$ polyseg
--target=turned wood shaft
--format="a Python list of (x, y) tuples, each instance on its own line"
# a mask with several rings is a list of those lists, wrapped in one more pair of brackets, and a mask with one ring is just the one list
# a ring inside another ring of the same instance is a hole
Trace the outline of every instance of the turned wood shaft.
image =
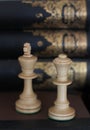
[(24, 82), (24, 91), (23, 89), (24, 96), (27, 95), (25, 96), (29, 96), (33, 94), (34, 94), (32, 86), (32, 79), (25, 79)]
[(59, 103), (63, 102), (63, 103), (67, 101), (67, 89), (66, 85), (59, 85), (57, 88), (57, 100)]

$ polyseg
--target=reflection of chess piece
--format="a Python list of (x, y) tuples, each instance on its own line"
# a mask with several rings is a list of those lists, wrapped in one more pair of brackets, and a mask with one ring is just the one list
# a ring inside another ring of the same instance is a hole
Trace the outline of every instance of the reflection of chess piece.
[(35, 64), (37, 60), (37, 57), (33, 56), (31, 53), (31, 47), (29, 43), (25, 43), (24, 45), (23, 52), (24, 50), (24, 55), (19, 57), (18, 59), (20, 63), (22, 71), (23, 72), (19, 74), (19, 77), (23, 79), (24, 79), (24, 88), (23, 92), (20, 96), (20, 99), (16, 101), (16, 110), (22, 113), (26, 113), (26, 114), (38, 112), (39, 111), (41, 107), (41, 103), (37, 98), (36, 94), (33, 92), (32, 85), (32, 79), (36, 78), (38, 76), (33, 72)]
[(55, 85), (57, 85), (57, 98), (54, 104), (55, 104), (54, 106), (49, 109), (49, 117), (55, 120), (69, 120), (73, 118), (74, 118), (75, 114), (75, 110), (69, 106), (69, 101), (67, 99), (67, 85), (71, 84), (71, 80), (70, 82), (67, 77), (69, 66), (70, 68), (71, 61), (65, 54), (61, 54), (60, 56), (53, 61), (55, 65), (57, 72), (57, 78), (54, 82)]

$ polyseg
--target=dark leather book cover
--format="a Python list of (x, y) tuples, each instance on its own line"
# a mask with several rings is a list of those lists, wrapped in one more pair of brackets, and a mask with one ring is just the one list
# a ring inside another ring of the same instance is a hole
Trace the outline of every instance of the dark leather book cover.
[(22, 55), (23, 50), (22, 52), (23, 45), (25, 42), (29, 42), (31, 44), (32, 50), (32, 54), (36, 55), (39, 58), (52, 58), (57, 56), (61, 53), (65, 53), (66, 54), (70, 57), (72, 58), (75, 57), (86, 57), (90, 56), (90, 43), (89, 45), (90, 40), (89, 35), (90, 37), (90, 33), (82, 30), (81, 31), (69, 30), (33, 30), (23, 30), (25, 31), (9, 32), (11, 31), (3, 32), (1, 30), (0, 35), (0, 59), (15, 59), (20, 55)]
[(90, 20), (90, 0), (52, 0), (14, 0), (4, 0), (0, 1), (0, 28), (3, 29), (7, 29), (5, 28), (11, 29), (9, 28), (15, 29), (28, 28), (77, 28), (82, 29), (86, 27), (86, 24), (88, 24)]
[[(8, 91), (17, 90), (22, 90), (23, 86), (23, 82), (24, 82), (22, 79), (18, 78), (18, 74), (21, 73), (21, 68), (18, 61), (16, 60), (0, 60), (0, 90), (4, 90), (5, 91), (10, 90)], [(38, 61), (35, 66), (35, 70), (34, 71), (38, 76), (37, 78), (33, 80), (33, 88), (37, 90), (52, 90), (56, 89), (56, 87), (53, 83), (53, 81), (56, 77), (56, 71), (55, 67), (52, 62), (54, 60), (47, 60), (43, 59), (45, 60), (38, 60)], [(83, 60), (78, 59), (78, 60), (73, 59), (73, 62), (71, 67), (69, 71), (68, 72), (68, 77), (71, 81), (72, 79), (72, 83), (69, 88), (78, 89), (83, 90), (83, 88), (89, 88), (90, 82), (90, 60), (83, 59)]]

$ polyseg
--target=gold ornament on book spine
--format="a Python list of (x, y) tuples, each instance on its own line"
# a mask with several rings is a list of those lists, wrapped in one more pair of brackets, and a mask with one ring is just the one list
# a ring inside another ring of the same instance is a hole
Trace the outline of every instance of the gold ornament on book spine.
[[(43, 36), (47, 41), (48, 42), (52, 44), (49, 46), (44, 50), (40, 52), (37, 52), (37, 56), (54, 56), (54, 57), (61, 53), (64, 53), (69, 54), (67, 55), (71, 57), (76, 56), (85, 56), (87, 53), (87, 35), (85, 31), (72, 31), (68, 30), (70, 31), (64, 30), (54, 31), (50, 31), (46, 30), (48, 31), (36, 30), (37, 31), (33, 30), (35, 31), (28, 30), (25, 30), (25, 32), (32, 32), (34, 36)], [(37, 46), (39, 46), (40, 45), (38, 41)], [(43, 41), (42, 44), (43, 46)], [(41, 41), (40, 42), (41, 44)]]
[[(46, 17), (44, 21), (40, 23), (35, 23), (34, 22), (33, 27), (37, 27), (41, 28), (44, 27), (50, 28), (49, 27), (57, 28), (56, 27), (60, 28), (64, 27), (62, 28), (85, 28), (87, 16), (87, 13), (86, 0), (42, 0), (44, 1), (38, 0), (22, 0), (23, 3), (30, 4), (33, 6), (31, 7), (38, 7), (38, 6), (44, 9), (49, 15), (50, 16)], [(36, 18), (44, 17), (41, 11), (39, 14), (36, 14)]]

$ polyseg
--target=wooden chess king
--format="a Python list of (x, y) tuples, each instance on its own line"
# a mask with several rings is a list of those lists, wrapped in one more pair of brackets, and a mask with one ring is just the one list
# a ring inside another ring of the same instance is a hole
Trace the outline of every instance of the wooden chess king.
[(49, 110), (48, 114), (51, 119), (58, 120), (69, 120), (73, 118), (74, 118), (75, 114), (75, 110), (71, 107), (69, 105), (69, 101), (67, 99), (67, 85), (70, 85), (71, 83), (72, 82), (68, 80), (68, 70), (70, 66), (71, 62), (72, 61), (68, 58), (67, 57), (65, 54), (62, 54), (57, 57), (59, 58), (57, 58), (53, 61), (55, 65), (57, 72), (57, 78), (54, 82), (55, 85), (57, 85), (57, 98), (55, 102), (54, 103), (55, 105), (49, 109)]
[(33, 56), (31, 53), (31, 47), (29, 43), (25, 43), (24, 45), (23, 52), (24, 50), (24, 55), (19, 57), (18, 59), (21, 66), (22, 71), (23, 72), (19, 74), (19, 77), (22, 79), (24, 79), (24, 88), (23, 92), (20, 96), (20, 99), (16, 101), (16, 110), (19, 112), (29, 114), (35, 113), (39, 111), (41, 107), (41, 102), (38, 100), (36, 95), (33, 90), (32, 85), (32, 79), (36, 78), (38, 76), (33, 72), (35, 64), (37, 60), (37, 57)]

